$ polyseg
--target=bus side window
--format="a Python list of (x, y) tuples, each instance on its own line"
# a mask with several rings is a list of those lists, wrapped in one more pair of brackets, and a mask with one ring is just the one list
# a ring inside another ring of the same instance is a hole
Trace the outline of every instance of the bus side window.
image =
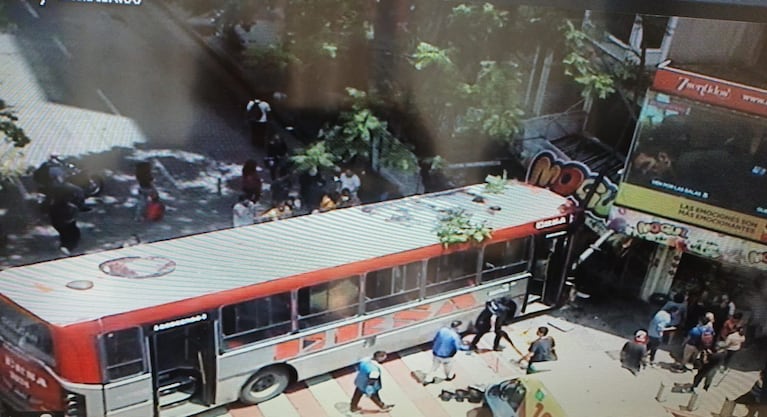
[(303, 329), (320, 325), (343, 319), (354, 317), (358, 312), (359, 290), (359, 276), (354, 276), (298, 289), (298, 300), (299, 328)]
[(367, 273), (365, 289), (367, 301), (366, 304), (366, 311), (373, 311), (384, 308), (417, 300), (419, 296), (419, 281), (422, 269), (422, 262), (413, 262), (413, 263), (371, 272)]
[(223, 338), (227, 347), (233, 347), (287, 334), (291, 332), (290, 293), (285, 292), (222, 307), (221, 311)]
[(134, 327), (118, 331), (106, 333), (99, 336), (103, 360), (103, 375), (105, 382), (109, 382), (136, 375), (142, 374), (146, 372), (146, 363), (144, 355), (143, 342), (143, 334), (141, 328)]
[(476, 284), (476, 277), (478, 257), (478, 251), (474, 249), (465, 251), (457, 252), (428, 260), (427, 271), (427, 296), (433, 296), (454, 290), (471, 286)]
[(529, 257), (529, 237), (516, 240), (496, 243), (485, 246), (484, 250), (482, 272), (482, 282), (486, 282), (506, 277), (510, 275), (523, 272), (526, 268)]

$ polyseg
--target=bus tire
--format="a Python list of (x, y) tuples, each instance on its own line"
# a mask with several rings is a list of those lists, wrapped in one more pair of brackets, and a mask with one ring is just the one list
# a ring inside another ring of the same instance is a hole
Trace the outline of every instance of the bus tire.
[(287, 368), (280, 366), (273, 366), (261, 370), (249, 378), (240, 391), (240, 401), (244, 404), (251, 405), (266, 401), (277, 396), (283, 392), (290, 382), (290, 374)]

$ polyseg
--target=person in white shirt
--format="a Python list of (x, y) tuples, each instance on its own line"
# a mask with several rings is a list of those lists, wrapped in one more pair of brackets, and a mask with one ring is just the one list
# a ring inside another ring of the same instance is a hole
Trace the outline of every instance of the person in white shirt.
[(255, 204), (245, 195), (241, 195), (238, 202), (233, 207), (233, 226), (236, 227), (254, 224), (255, 212)]
[(342, 173), (338, 180), (339, 182), (339, 192), (347, 188), (352, 195), (357, 196), (359, 190), (361, 186), (361, 181), (358, 175), (354, 173), (351, 169), (347, 168), (343, 174)]
[(728, 335), (725, 341), (726, 354), (723, 365), (725, 369), (729, 367), (730, 362), (732, 358), (741, 348), (746, 339), (745, 334), (745, 327), (739, 326), (736, 331)]
[(265, 145), (268, 134), (268, 124), (270, 120), (269, 115), (271, 108), (269, 104), (265, 101), (257, 99), (254, 99), (249, 101), (246, 108), (249, 126), (250, 126), (252, 143), (256, 146), (262, 147)]

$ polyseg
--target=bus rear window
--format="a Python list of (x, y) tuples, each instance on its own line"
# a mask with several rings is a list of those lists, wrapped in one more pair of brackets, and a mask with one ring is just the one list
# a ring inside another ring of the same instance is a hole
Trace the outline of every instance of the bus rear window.
[(0, 302), (0, 336), (4, 340), (28, 353), (32, 356), (43, 361), (51, 366), (55, 365), (53, 350), (52, 336), (47, 325), (39, 319), (35, 318), (4, 302)]

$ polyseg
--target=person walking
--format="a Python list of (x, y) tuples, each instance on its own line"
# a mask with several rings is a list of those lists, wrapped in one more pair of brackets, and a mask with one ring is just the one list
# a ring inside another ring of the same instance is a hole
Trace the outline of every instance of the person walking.
[(687, 305), (684, 292), (678, 292), (673, 297), (673, 298), (665, 303), (662, 309), (667, 310), (674, 305), (678, 308), (676, 312), (671, 315), (671, 321), (669, 326), (676, 328), (672, 331), (664, 332), (663, 343), (670, 344), (676, 342), (680, 342), (678, 335), (682, 334), (681, 327), (685, 321), (687, 312)]
[(446, 381), (452, 381), (455, 377), (453, 370), (453, 359), (458, 351), (469, 351), (469, 346), (463, 342), (457, 330), (463, 323), (459, 320), (452, 321), (449, 327), (443, 327), (439, 329), (432, 342), (432, 347), (433, 361), (431, 370), (424, 376), (423, 385), (427, 385), (435, 382), (434, 375), (441, 365), (443, 368)]
[(269, 131), (269, 124), (270, 120), (269, 115), (271, 108), (269, 104), (265, 101), (257, 99), (253, 99), (248, 102), (246, 106), (247, 118), (251, 133), (251, 140), (253, 145), (259, 147), (264, 147)]
[(478, 349), (478, 344), (482, 337), (492, 329), (496, 335), (493, 344), (493, 350), (500, 351), (503, 349), (500, 344), (501, 339), (505, 339), (520, 356), (525, 356), (514, 344), (508, 334), (504, 331), (502, 326), (513, 318), (516, 313), (517, 307), (516, 303), (508, 297), (501, 297), (503, 298), (487, 301), (485, 307), (475, 320), (475, 335), (470, 344), (470, 349), (476, 352)]
[(640, 370), (646, 367), (647, 363), (647, 356), (648, 352), (647, 348), (648, 336), (646, 331), (641, 329), (636, 331), (632, 340), (626, 342), (621, 350), (620, 359), (622, 367), (629, 370), (632, 374), (636, 376)]
[(691, 392), (695, 392), (695, 390), (705, 378), (704, 390), (708, 391), (715, 375), (724, 362), (726, 351), (715, 346), (704, 347), (700, 352), (698, 360), (700, 364), (700, 366), (693, 379), (693, 383), (689, 390)]
[(73, 251), (78, 244), (81, 238), (81, 232), (76, 222), (76, 218), (78, 211), (78, 207), (69, 199), (59, 199), (53, 201), (49, 209), (49, 218), (52, 226), (59, 234), (59, 250), (66, 255), (70, 255), (71, 251)]
[(135, 215), (135, 220), (139, 222), (146, 220), (147, 216), (147, 208), (151, 197), (153, 193), (157, 193), (154, 183), (154, 178), (151, 169), (151, 163), (144, 161), (136, 163), (135, 168), (135, 177), (138, 185), (137, 194), (137, 201)]
[(698, 354), (700, 350), (701, 338), (704, 328), (708, 321), (708, 320), (704, 315), (700, 320), (697, 326), (693, 327), (688, 333), (683, 343), (682, 357), (679, 365), (684, 369), (689, 370), (688, 365)]
[(663, 340), (664, 332), (674, 330), (670, 325), (672, 318), (672, 314), (676, 313), (679, 308), (674, 305), (666, 307), (666, 309), (661, 308), (653, 317), (649, 325), (648, 332), (648, 342), (649, 360), (650, 366), (655, 366), (654, 362), (656, 353)]
[(538, 338), (533, 342), (531, 344), (528, 350), (528, 353), (521, 358), (519, 362), (527, 361), (528, 363), (526, 373), (531, 374), (537, 372), (533, 364), (539, 362), (556, 361), (558, 358), (555, 348), (556, 344), (554, 338), (548, 335), (549, 331), (548, 327), (542, 326), (537, 329), (536, 334)]
[(381, 375), (381, 363), (387, 358), (387, 353), (383, 351), (376, 351), (372, 358), (366, 358), (360, 361), (357, 368), (358, 372), (355, 378), (355, 388), (350, 405), (350, 412), (355, 413), (360, 412), (359, 402), (363, 395), (367, 396), (383, 411), (388, 411), (395, 406), (391, 404), (385, 404), (381, 399), (379, 393), (382, 388)]
[(262, 188), (262, 181), (258, 173), (258, 163), (253, 159), (249, 159), (243, 164), (242, 173), (242, 191), (248, 199), (255, 203), (258, 202), (261, 196)]

